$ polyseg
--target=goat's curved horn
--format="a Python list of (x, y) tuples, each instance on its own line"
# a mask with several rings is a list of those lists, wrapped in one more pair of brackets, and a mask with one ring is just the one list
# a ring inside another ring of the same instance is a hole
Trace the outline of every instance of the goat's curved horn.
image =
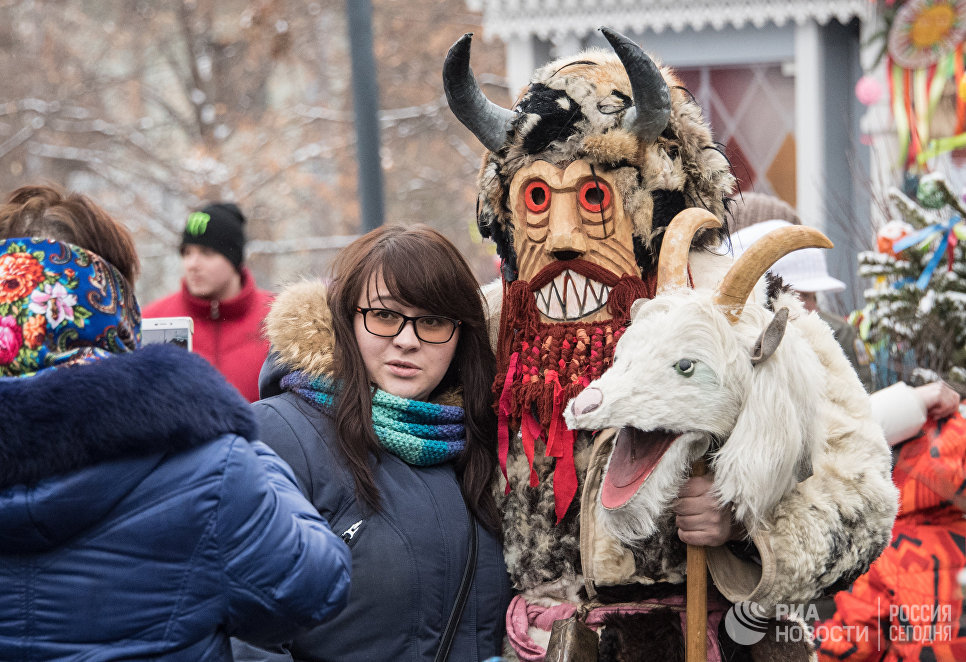
[(606, 27), (599, 28), (621, 61), (630, 80), (634, 105), (624, 116), (624, 128), (636, 134), (646, 143), (652, 143), (666, 129), (671, 111), (670, 94), (668, 86), (660, 71), (651, 58), (636, 44), (626, 37)]
[(833, 244), (824, 234), (813, 228), (802, 226), (792, 226), (777, 229), (769, 233), (749, 247), (729, 270), (719, 286), (715, 299), (716, 304), (725, 308), (724, 312), (732, 324), (736, 323), (740, 317), (744, 305), (756, 283), (769, 268), (779, 259), (790, 252), (804, 248), (832, 248)]
[(721, 228), (721, 221), (708, 210), (700, 208), (689, 208), (678, 213), (671, 221), (665, 231), (658, 260), (657, 279), (657, 294), (666, 293), (673, 290), (687, 287), (687, 273), (688, 257), (692, 240), (697, 231), (703, 228)]
[(470, 130), (489, 151), (496, 152), (504, 145), (511, 123), (518, 113), (506, 109), (488, 100), (480, 89), (469, 65), (472, 33), (465, 33), (449, 50), (444, 62), (443, 71), (443, 80), (445, 93), (449, 107), (460, 122)]

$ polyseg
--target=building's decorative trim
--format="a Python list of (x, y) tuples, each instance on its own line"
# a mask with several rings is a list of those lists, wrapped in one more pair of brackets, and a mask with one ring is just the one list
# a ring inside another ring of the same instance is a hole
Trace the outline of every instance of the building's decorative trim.
[(868, 0), (597, 0), (593, 3), (582, 0), (465, 0), (470, 8), (482, 9), (484, 32), (487, 38), (497, 37), (503, 40), (532, 36), (547, 40), (558, 39), (565, 35), (587, 36), (603, 24), (623, 33), (642, 33), (649, 30), (659, 33), (669, 29), (678, 32), (688, 28), (699, 30), (707, 28), (719, 30), (729, 25), (739, 29), (747, 25), (760, 28), (770, 23), (780, 26), (790, 23), (802, 24), (813, 20), (823, 25), (834, 18), (844, 23), (854, 17), (869, 18), (875, 6)]

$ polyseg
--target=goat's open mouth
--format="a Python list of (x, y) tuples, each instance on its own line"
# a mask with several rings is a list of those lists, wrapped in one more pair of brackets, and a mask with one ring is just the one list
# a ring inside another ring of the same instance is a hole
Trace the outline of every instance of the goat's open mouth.
[(622, 507), (632, 498), (663, 456), (680, 434), (663, 430), (642, 431), (634, 428), (623, 427), (617, 435), (609, 464), (602, 481), (601, 492), (601, 503), (605, 508), (613, 509)]

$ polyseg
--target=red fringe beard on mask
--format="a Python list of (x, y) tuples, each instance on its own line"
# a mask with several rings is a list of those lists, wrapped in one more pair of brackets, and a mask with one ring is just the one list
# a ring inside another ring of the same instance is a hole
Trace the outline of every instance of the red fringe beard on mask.
[[(598, 265), (581, 260), (556, 261), (543, 269), (530, 281), (518, 280), (504, 285), (504, 291), (497, 354), (498, 370), (493, 389), (497, 402), (499, 459), (508, 494), (511, 488), (507, 474), (507, 463), (511, 430), (520, 430), (522, 445), (530, 466), (530, 487), (540, 484), (533, 465), (536, 442), (544, 440), (545, 456), (557, 458), (552, 475), (557, 523), (564, 517), (576, 493), (577, 480), (574, 462), (575, 433), (567, 428), (562, 416), (565, 405), (612, 364), (615, 345), (629, 321), (631, 305), (639, 298), (653, 298), (655, 291), (655, 277), (646, 280), (630, 275), (618, 276)], [(542, 322), (537, 306), (535, 293), (566, 269), (611, 287), (606, 308), (612, 318), (597, 322)]]

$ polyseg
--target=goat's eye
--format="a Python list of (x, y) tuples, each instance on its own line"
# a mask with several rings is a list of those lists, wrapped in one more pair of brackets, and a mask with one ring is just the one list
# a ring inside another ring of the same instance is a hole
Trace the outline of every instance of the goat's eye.
[(681, 359), (673, 365), (674, 368), (678, 374), (685, 377), (689, 377), (694, 374), (695, 366), (695, 362), (689, 359)]

